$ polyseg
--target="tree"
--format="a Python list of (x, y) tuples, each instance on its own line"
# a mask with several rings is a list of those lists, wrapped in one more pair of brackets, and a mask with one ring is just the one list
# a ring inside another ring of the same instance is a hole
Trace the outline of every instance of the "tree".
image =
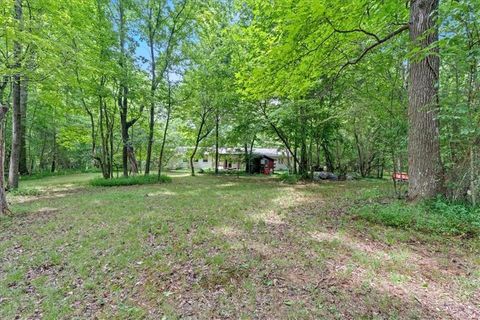
[(5, 175), (4, 172), (5, 164), (4, 166), (5, 152), (5, 127), (4, 125), (6, 116), (8, 111), (8, 107), (4, 100), (4, 93), (9, 81), (9, 77), (5, 75), (0, 83), (0, 215), (4, 215), (9, 212), (8, 205), (6, 200), (5, 189), (5, 183), (4, 179)]
[[(23, 49), (19, 39), (14, 41), (14, 65), (15, 73), (13, 77), (12, 90), (13, 101), (12, 116), (12, 146), (10, 155), (8, 184), (8, 188), (13, 189), (18, 188), (19, 172), (19, 166), (22, 143), (22, 106), (26, 97), (25, 86), (22, 85), (22, 78), (21, 74)], [(23, 4), (22, 0), (15, 0), (14, 11), (14, 17), (18, 25), (18, 31), (23, 32)]]
[(411, 2), (410, 13), (411, 20), (410, 27), (410, 39), (415, 49), (418, 53), (410, 62), (409, 111), (409, 131), (408, 136), (409, 192), (408, 196), (412, 200), (418, 200), (433, 197), (443, 191), (443, 171), (440, 154), (439, 101), (438, 90), (440, 66), (437, 43), (438, 39), (438, 27), (437, 23), (438, 9), (438, 0), (416, 0)]

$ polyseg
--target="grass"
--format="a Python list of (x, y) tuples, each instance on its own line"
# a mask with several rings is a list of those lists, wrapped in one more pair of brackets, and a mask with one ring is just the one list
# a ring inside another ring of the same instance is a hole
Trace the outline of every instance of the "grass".
[[(389, 225), (382, 220), (373, 220), (357, 213), (358, 208), (372, 207), (393, 195), (390, 184), (380, 181), (360, 181), (289, 185), (269, 177), (191, 176), (174, 173), (172, 183), (103, 188), (92, 187), (90, 182), (98, 173), (55, 177), (23, 182), (22, 188), (37, 188), (41, 194), (26, 196), (9, 194), (14, 216), (0, 218), (0, 319), (25, 318), (173, 319), (184, 318), (366, 319), (473, 318), (478, 310), (480, 240), (476, 236), (465, 239), (431, 233), (427, 230)], [(389, 202), (379, 207), (403, 208), (401, 203)]]
[(20, 176), (20, 181), (25, 181), (41, 179), (49, 177), (66, 176), (70, 176), (74, 174), (89, 173), (99, 173), (101, 172), (97, 169), (93, 168), (92, 169), (82, 170), (74, 169), (70, 169), (52, 172), (50, 171), (45, 171), (37, 172), (33, 173), (33, 174)]
[(462, 204), (449, 203), (441, 198), (433, 201), (416, 204), (406, 204), (405, 201), (396, 201), (387, 205), (377, 204), (368, 205), (361, 208), (357, 211), (358, 216), (372, 222), (398, 228), (417, 230), (429, 234), (437, 234), (449, 236), (455, 236), (480, 237), (480, 208), (476, 207), (472, 207)]
[(155, 175), (147, 175), (149, 176), (141, 175), (137, 175), (135, 176), (123, 177), (108, 179), (101, 178), (96, 178), (90, 181), (90, 185), (97, 187), (112, 187), (121, 186), (142, 185), (151, 184), (166, 183), (171, 182), (171, 178), (169, 176), (163, 175), (159, 177)]

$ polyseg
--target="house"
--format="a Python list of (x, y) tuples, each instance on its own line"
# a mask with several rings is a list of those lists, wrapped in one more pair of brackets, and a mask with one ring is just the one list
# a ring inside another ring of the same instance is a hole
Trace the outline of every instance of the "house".
[[(291, 157), (287, 150), (280, 148), (252, 148), (251, 164), (252, 172), (265, 173), (265, 168), (269, 172), (288, 170), (288, 166), (291, 160)], [(220, 147), (218, 152), (219, 157), (218, 170), (245, 170), (245, 151), (241, 148)], [(211, 170), (215, 169), (215, 147), (209, 147), (207, 148), (200, 148), (197, 153), (194, 163), (195, 169)], [(175, 151), (175, 155), (170, 160), (167, 166), (170, 169), (186, 169), (190, 167), (190, 154), (193, 150), (193, 147), (178, 147)]]

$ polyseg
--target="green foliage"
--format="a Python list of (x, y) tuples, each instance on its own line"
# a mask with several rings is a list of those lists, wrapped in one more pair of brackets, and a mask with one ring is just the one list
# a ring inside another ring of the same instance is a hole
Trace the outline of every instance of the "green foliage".
[(286, 173), (282, 173), (279, 175), (279, 179), (283, 182), (289, 184), (297, 184), (301, 179), (301, 175), (291, 174), (287, 172)]
[(26, 188), (20, 187), (22, 188), (15, 189), (10, 191), (9, 194), (13, 196), (37, 196), (41, 194), (41, 191), (35, 188)]
[(138, 175), (136, 176), (124, 177), (108, 179), (101, 178), (97, 178), (90, 181), (90, 185), (97, 187), (113, 187), (120, 186), (141, 185), (162, 183), (168, 183), (172, 181), (171, 177), (163, 175), (159, 178), (155, 175), (142, 176), (144, 175)]
[(387, 205), (378, 203), (364, 206), (356, 210), (356, 215), (371, 222), (397, 228), (410, 229), (426, 233), (450, 236), (468, 236), (466, 237), (480, 236), (480, 208), (458, 203), (449, 202), (440, 198), (432, 201), (415, 204), (407, 204), (403, 201), (396, 201)]
[(34, 174), (22, 176), (20, 178), (21, 181), (26, 181), (39, 179), (48, 177), (59, 176), (65, 176), (78, 173), (96, 173), (100, 172), (100, 170), (96, 168), (91, 168), (89, 169), (82, 170), (78, 169), (62, 169), (58, 171), (53, 172), (49, 171), (43, 171), (34, 173)]

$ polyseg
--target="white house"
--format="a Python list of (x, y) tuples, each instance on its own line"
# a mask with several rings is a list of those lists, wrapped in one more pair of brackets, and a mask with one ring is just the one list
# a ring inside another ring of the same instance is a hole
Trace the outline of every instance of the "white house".
[[(245, 153), (243, 148), (233, 148), (223, 147), (219, 149), (219, 163), (218, 168), (221, 170), (245, 170)], [(252, 157), (266, 157), (274, 160), (274, 170), (288, 170), (289, 162), (293, 161), (288, 151), (281, 148), (252, 148)], [(207, 148), (199, 148), (194, 161), (194, 167), (198, 169), (209, 170), (207, 169), (214, 170), (215, 166), (215, 147), (211, 147)], [(177, 147), (175, 154), (170, 160), (167, 166), (170, 169), (186, 169), (190, 167), (190, 154), (193, 150), (193, 147)]]

